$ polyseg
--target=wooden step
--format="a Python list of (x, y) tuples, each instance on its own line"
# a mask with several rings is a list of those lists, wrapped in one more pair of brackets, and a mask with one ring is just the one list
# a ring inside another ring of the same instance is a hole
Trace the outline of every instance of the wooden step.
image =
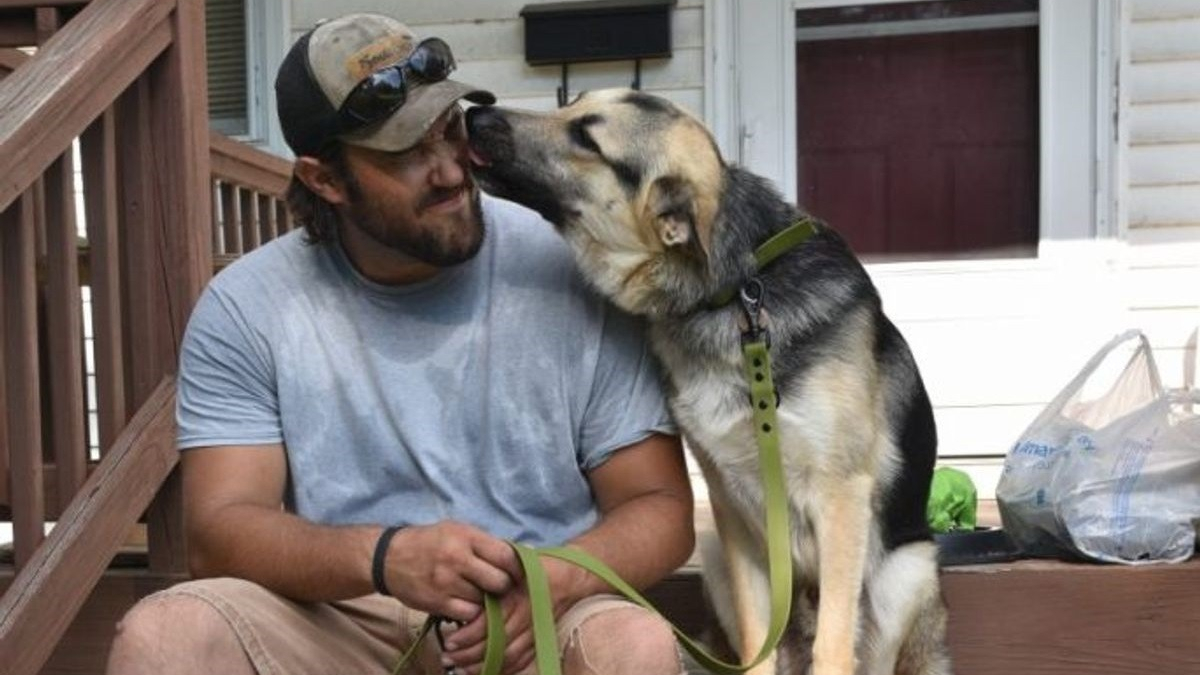
[[(956, 675), (1193, 675), (1200, 672), (1200, 558), (1187, 563), (1133, 568), (1041, 561), (949, 568), (943, 572), (943, 590), (950, 613), (949, 640)], [(143, 569), (112, 570), (105, 575), (43, 670), (44, 675), (95, 675), (102, 672), (116, 621), (135, 600), (180, 579), (151, 575)], [(649, 591), (649, 598), (690, 635), (701, 636), (711, 620), (703, 599), (699, 570), (688, 567)], [(0, 569), (0, 591), (11, 582), (11, 569)]]
[[(993, 564), (949, 567), (942, 571), (943, 592), (950, 614), (948, 638), (956, 675), (1195, 675), (1200, 673), (1200, 558), (1181, 564), (1132, 567), (1032, 560)], [(94, 675), (102, 672), (116, 621), (135, 600), (180, 579), (147, 573), (144, 554), (126, 548), (118, 560), (127, 568), (107, 571), (53, 655), (43, 675)], [(689, 635), (702, 636), (714, 624), (703, 597), (701, 570), (694, 560), (646, 593), (652, 602)], [(12, 582), (12, 567), (0, 565), (0, 593)], [(999, 522), (991, 505), (981, 505), (981, 523)], [(711, 519), (703, 507), (696, 516), (698, 529), (711, 528)]]

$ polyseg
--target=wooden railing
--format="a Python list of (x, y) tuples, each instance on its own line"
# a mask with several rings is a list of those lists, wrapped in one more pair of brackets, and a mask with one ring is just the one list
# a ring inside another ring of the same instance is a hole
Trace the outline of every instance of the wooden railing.
[[(0, 0), (0, 69), (11, 72), (0, 83), (0, 479), (0, 500), (12, 520), (16, 576), (0, 601), (0, 663), (5, 674), (32, 675), (38, 671), (134, 524), (145, 514), (150, 570), (182, 574), (185, 568), (173, 422), (173, 383), (178, 346), (190, 310), (212, 271), (212, 225), (202, 0)], [(86, 423), (85, 345), (80, 295), (80, 228), (86, 241), (86, 276), (91, 292), (96, 430)], [(74, 148), (78, 138), (85, 224), (75, 223)], [(99, 446), (99, 465), (89, 461), (88, 446)], [(49, 514), (59, 521), (47, 539), (44, 533)], [(11, 51), (12, 47), (37, 47), (30, 57)]]
[(239, 256), (292, 229), (292, 225), (282, 198), (291, 176), (291, 164), (283, 159), (214, 133), (211, 138), (211, 162), (214, 222), (212, 246), (215, 268), (219, 270)]

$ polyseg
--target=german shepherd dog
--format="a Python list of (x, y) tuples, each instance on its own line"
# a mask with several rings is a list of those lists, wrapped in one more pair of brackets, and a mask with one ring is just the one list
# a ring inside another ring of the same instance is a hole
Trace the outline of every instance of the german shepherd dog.
[(761, 281), (777, 397), (777, 416), (791, 512), (795, 589), (792, 616), (782, 647), (754, 673), (943, 675), (951, 669), (944, 644), (945, 612), (939, 587), (936, 550), (924, 518), (936, 451), (936, 434), (930, 402), (908, 345), (882, 311), (879, 293), (841, 236), (821, 223), (809, 239), (758, 271), (753, 252), (762, 242), (805, 216), (759, 177), (724, 161), (705, 126), (664, 99), (629, 90), (587, 92), (569, 105), (546, 115), (487, 106), (468, 110), (468, 126), (473, 170), (484, 189), (534, 209), (559, 229), (588, 280), (624, 310), (649, 317), (651, 342), (667, 373), (671, 409), (707, 481), (720, 544), (703, 549), (706, 588), (729, 643), (745, 661), (757, 654), (768, 628), (769, 606), (763, 495), (740, 338), (749, 319), (737, 302), (715, 308), (710, 299), (755, 277)]

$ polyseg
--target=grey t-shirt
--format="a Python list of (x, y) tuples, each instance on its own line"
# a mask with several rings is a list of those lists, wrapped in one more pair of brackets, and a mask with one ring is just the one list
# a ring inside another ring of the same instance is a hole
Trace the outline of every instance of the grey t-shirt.
[(396, 288), (374, 284), (356, 272), (338, 245), (305, 245), (302, 232), (292, 232), (243, 257), (212, 280), (189, 321), (181, 357), (177, 416), (179, 448), (285, 443), (289, 471), (286, 505), (299, 515), (322, 524), (425, 524), (448, 518), (474, 524), (498, 536), (536, 545), (560, 544), (591, 527), (598, 517), (585, 473), (604, 462), (615, 451), (657, 431), (675, 433), (663, 400), (658, 371), (644, 341), (642, 324), (603, 302), (585, 287), (566, 248), (547, 222), (521, 206), (484, 196), (485, 242), (478, 256), (423, 283)]

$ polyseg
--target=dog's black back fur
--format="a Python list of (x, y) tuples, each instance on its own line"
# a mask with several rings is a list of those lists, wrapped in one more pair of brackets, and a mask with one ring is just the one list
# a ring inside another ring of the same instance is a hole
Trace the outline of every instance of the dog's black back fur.
[[(931, 403), (903, 336), (883, 313), (880, 297), (862, 265), (836, 231), (822, 224), (814, 236), (756, 273), (764, 285), (764, 305), (771, 319), (771, 334), (780, 349), (773, 349), (773, 379), (782, 393), (814, 364), (829, 358), (839, 358), (839, 330), (848, 330), (844, 318), (865, 308), (870, 313), (875, 327), (875, 355), (892, 380), (887, 400), (889, 421), (902, 457), (900, 475), (882, 489), (879, 503), (884, 547), (888, 550), (912, 541), (931, 539), (926, 517), (927, 495), (938, 450)], [(706, 288), (710, 296), (722, 288), (737, 287), (756, 274), (753, 253), (759, 245), (806, 214), (786, 202), (766, 180), (735, 166), (726, 166), (722, 199)], [(740, 312), (736, 302), (712, 310), (704, 299), (685, 315), (669, 322), (680, 333), (681, 342), (715, 355), (739, 349), (736, 334), (712, 328), (729, 323), (711, 321), (711, 312)]]

